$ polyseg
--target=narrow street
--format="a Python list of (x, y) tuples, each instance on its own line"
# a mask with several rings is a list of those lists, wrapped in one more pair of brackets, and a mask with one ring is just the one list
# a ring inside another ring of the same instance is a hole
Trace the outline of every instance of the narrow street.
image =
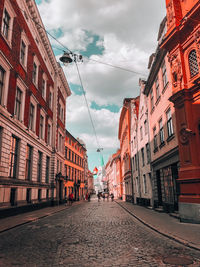
[(115, 202), (101, 200), (99, 203), (96, 198), (92, 198), (91, 202), (83, 202), (78, 205), (73, 205), (69, 208), (55, 214), (21, 226), (11, 229), (0, 234), (0, 266), (4, 267), (15, 266), (78, 266), (143, 266), (179, 266), (177, 265), (164, 264), (163, 261), (166, 257), (177, 256), (182, 256), (193, 261), (193, 264), (183, 265), (186, 266), (200, 266), (200, 252), (190, 249), (167, 238), (153, 231), (139, 222), (132, 216)]

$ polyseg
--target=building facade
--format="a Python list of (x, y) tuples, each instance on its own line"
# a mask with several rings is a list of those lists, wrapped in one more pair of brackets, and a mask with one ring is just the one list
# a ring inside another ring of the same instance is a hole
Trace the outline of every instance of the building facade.
[[(178, 210), (178, 200), (179, 188), (177, 180), (178, 178), (178, 173), (179, 159), (175, 112), (173, 105), (169, 100), (172, 93), (172, 84), (170, 74), (170, 66), (168, 60), (168, 53), (158, 47), (155, 53), (150, 56), (149, 65), (150, 72), (144, 90), (144, 92), (148, 99), (148, 111), (150, 130), (150, 141), (151, 155), (152, 175), (154, 196), (153, 207), (165, 210), (163, 211), (172, 212)], [(158, 42), (160, 43), (164, 35), (166, 27), (166, 19), (165, 17), (161, 23), (158, 38)]]
[[(150, 163), (151, 163), (150, 147), (149, 124), (147, 98), (143, 93), (144, 88), (146, 83), (145, 81), (140, 79), (139, 82), (140, 89), (139, 106), (139, 110), (135, 115), (135, 119), (133, 116), (133, 131), (132, 135), (133, 139), (131, 140), (132, 160), (133, 181), (134, 187), (134, 202), (141, 205), (148, 206), (152, 205), (152, 184), (151, 167)], [(132, 111), (133, 115), (137, 111)]]
[(66, 98), (71, 94), (64, 74), (60, 66), (56, 61), (37, 8), (34, 1), (16, 0), (18, 1), (0, 0), (0, 54), (0, 207), (5, 210), (11, 207), (31, 207), (34, 205), (41, 205), (58, 200), (63, 197), (63, 192), (59, 191), (56, 178), (59, 173), (64, 173), (64, 152), (65, 118)]
[(200, 143), (200, 88), (200, 30), (200, 2), (197, 0), (190, 1), (172, 0), (166, 0), (167, 18), (167, 31), (161, 46), (169, 52), (170, 70), (170, 74), (172, 81), (172, 95), (170, 99), (175, 106), (176, 122), (177, 131), (179, 136), (178, 140), (180, 160), (180, 165), (178, 182), (180, 186), (179, 205), (179, 213), (182, 221), (200, 222), (200, 215), (199, 211), (200, 207), (200, 155), (199, 151)]
[(132, 106), (136, 104), (138, 100), (133, 98), (125, 98), (123, 104), (122, 111), (121, 111), (119, 123), (118, 138), (120, 142), (120, 153), (121, 163), (122, 185), (122, 199), (128, 201), (132, 202), (133, 200), (132, 195), (133, 197), (133, 182), (131, 172), (131, 159), (130, 144), (131, 138), (130, 134), (131, 128), (131, 110)]
[(87, 176), (88, 170), (86, 170), (86, 164), (87, 166), (86, 157), (86, 151), (85, 144), (84, 146), (82, 141), (80, 144), (80, 139), (78, 139), (74, 138), (66, 129), (65, 146), (65, 172), (66, 176), (65, 187), (65, 196), (69, 197), (70, 192), (71, 194), (72, 192), (74, 196), (74, 200), (81, 200), (83, 199), (87, 192), (86, 183), (88, 186)]

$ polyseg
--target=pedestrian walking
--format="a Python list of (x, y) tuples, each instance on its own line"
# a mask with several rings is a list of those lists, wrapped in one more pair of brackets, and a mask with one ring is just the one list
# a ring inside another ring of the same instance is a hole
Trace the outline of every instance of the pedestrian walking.
[(90, 194), (88, 194), (88, 202), (90, 202)]
[(73, 193), (70, 193), (69, 196), (69, 205), (72, 205), (73, 199)]
[(105, 194), (102, 195), (103, 201), (105, 201)]
[(98, 203), (100, 200), (101, 196), (100, 191), (97, 195), (98, 199)]
[(88, 193), (86, 193), (85, 199), (88, 200)]

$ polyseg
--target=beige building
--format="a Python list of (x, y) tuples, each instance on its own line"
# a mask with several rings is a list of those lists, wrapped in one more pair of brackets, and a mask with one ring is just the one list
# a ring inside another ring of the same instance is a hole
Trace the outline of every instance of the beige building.
[(63, 200), (64, 192), (60, 190), (59, 180), (61, 184), (64, 176), (64, 151), (66, 99), (71, 93), (67, 81), (63, 72), (54, 55), (38, 11), (35, 1), (15, 0), (17, 1), (5, 0), (0, 12), (0, 21), (1, 25), (0, 40), (0, 208), (6, 212), (12, 207), (12, 211), (16, 208), (24, 210), (36, 206), (49, 205), (51, 202)]

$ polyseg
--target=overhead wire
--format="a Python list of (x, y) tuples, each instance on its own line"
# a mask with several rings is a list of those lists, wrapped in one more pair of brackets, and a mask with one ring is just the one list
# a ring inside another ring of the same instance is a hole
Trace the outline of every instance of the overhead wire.
[[(83, 92), (83, 94), (88, 111), (89, 117), (91, 122), (95, 137), (98, 147), (97, 151), (101, 153), (101, 150), (97, 136), (96, 130), (94, 125), (93, 121), (89, 107), (85, 92), (83, 85), (82, 79), (80, 73), (77, 62), (75, 61), (74, 61), (76, 66), (79, 78), (81, 84), (81, 88)], [(146, 74), (143, 74), (139, 72), (133, 70), (118, 66), (116, 66), (112, 64), (89, 58), (90, 57), (83, 56), (81, 55), (82, 57), (94, 62), (105, 65), (115, 68), (125, 71), (144, 76), (146, 76)], [(65, 45), (61, 42), (48, 31), (38, 22), (32, 17), (28, 14), (29, 18), (37, 25), (41, 28), (54, 40), (58, 43), (66, 50), (71, 54), (74, 55), (74, 53)], [(24, 13), (27, 17), (26, 11), (20, 8)], [(57, 47), (56, 48), (56, 49), (61, 50), (61, 49)], [(62, 48), (62, 50), (64, 53), (65, 51)]]

